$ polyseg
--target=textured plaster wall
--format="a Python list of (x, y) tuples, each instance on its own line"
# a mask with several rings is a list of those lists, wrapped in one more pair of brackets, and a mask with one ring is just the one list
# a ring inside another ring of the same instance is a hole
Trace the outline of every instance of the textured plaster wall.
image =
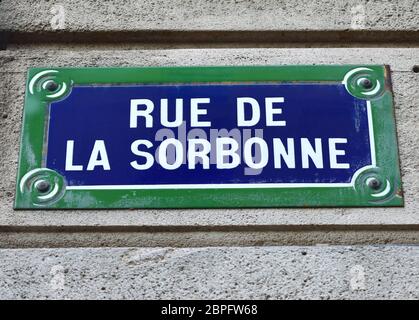
[[(271, 230), (284, 231), (297, 231), (284, 238), (278, 233), (278, 239), (273, 243), (301, 243), (303, 239), (308, 243), (317, 243), (318, 239), (311, 237), (309, 231), (326, 230), (324, 242), (341, 242), (333, 231), (339, 230), (358, 231), (355, 237), (344, 237), (351, 243), (385, 242), (404, 243), (419, 243), (418, 231), (419, 155), (418, 139), (419, 99), (417, 92), (419, 84), (419, 74), (413, 72), (412, 68), (419, 59), (419, 52), (417, 48), (255, 48), (238, 48), (162, 49), (144, 50), (130, 46), (126, 49), (120, 49), (111, 44), (98, 48), (87, 49), (81, 45), (49, 47), (43, 43), (35, 46), (11, 45), (8, 50), (0, 51), (0, 61), (2, 65), (2, 114), (0, 132), (3, 159), (0, 164), (0, 171), (3, 177), (0, 186), (3, 195), (0, 200), (0, 224), (9, 231), (32, 230), (56, 231), (65, 227), (77, 237), (81, 226), (88, 227), (88, 231), (100, 232), (105, 226), (108, 234), (117, 235), (119, 231), (154, 231), (166, 237), (163, 231), (202, 231), (202, 229), (220, 228), (224, 231), (244, 232), (243, 227), (248, 231), (259, 231), (260, 235)], [(155, 210), (45, 211), (14, 211), (12, 205), (14, 194), (26, 70), (31, 66), (150, 66), (173, 65), (245, 65), (268, 64), (355, 64), (370, 63), (387, 64), (391, 65), (402, 177), (405, 200), (405, 208), (362, 208), (270, 209)], [(61, 238), (49, 237), (52, 245), (59, 245)], [(374, 241), (370, 241), (372, 230), (380, 231)], [(175, 237), (172, 242), (179, 246), (181, 237)], [(144, 245), (150, 245), (144, 237)], [(0, 240), (6, 236), (0, 234)], [(18, 237), (14, 237), (15, 241), (20, 241)], [(247, 243), (253, 243), (250, 237)]]
[[(416, 0), (386, 1), (382, 0), (334, 1), (321, 0), (259, 1), (160, 0), (156, 1), (21, 1), (1, 0), (0, 8), (0, 248), (0, 293), (0, 297), (13, 298), (155, 297), (296, 298), (418, 298), (417, 247), (410, 245), (419, 243), (419, 75), (414, 65), (419, 65), (419, 7)], [(405, 201), (405, 208), (234, 209), (191, 210), (13, 211), (13, 204), (24, 93), (27, 68), (46, 66), (142, 66), (235, 65), (277, 65), (281, 64), (387, 64), (391, 66), (401, 169)], [(349, 273), (354, 264), (363, 266), (368, 284), (365, 289), (351, 291)], [(62, 270), (54, 265), (63, 266), (65, 282), (63, 289), (51, 291), (50, 282)], [(339, 247), (287, 248), (283, 244), (296, 246), (322, 244), (363, 244), (363, 247)], [(104, 247), (138, 247), (130, 249), (91, 249), (91, 247)], [(226, 266), (230, 272), (211, 281), (211, 274), (223, 274)], [(133, 255), (137, 258), (133, 264), (124, 257)], [(372, 245), (389, 243), (401, 245), (376, 247)], [(142, 290), (133, 290), (132, 279)], [(58, 249), (11, 249), (33, 247)], [(118, 274), (110, 271), (117, 267), (122, 268)], [(84, 247), (76, 249), (62, 249), (58, 247)], [(163, 249), (146, 249), (140, 247), (163, 247)], [(161, 281), (166, 285), (147, 285)], [(145, 267), (148, 273), (144, 274), (139, 267)], [(179, 291), (173, 284), (180, 281)]]
[(405, 299), (419, 299), (419, 247), (369, 246), (351, 247), (240, 247), (183, 248), (179, 249), (167, 248), (39, 249), (0, 250), (0, 297), (7, 299), (25, 298), (30, 299), (203, 299)]

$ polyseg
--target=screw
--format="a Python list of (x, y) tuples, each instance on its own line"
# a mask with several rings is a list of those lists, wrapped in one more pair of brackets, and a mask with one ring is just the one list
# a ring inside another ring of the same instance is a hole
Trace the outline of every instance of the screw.
[(52, 92), (56, 90), (57, 90), (58, 86), (58, 85), (55, 81), (51, 80), (50, 80), (45, 83), (45, 89)]
[(367, 78), (362, 78), (360, 82), (361, 86), (365, 88), (366, 89), (368, 89), (372, 88), (373, 84), (371, 80)]
[(50, 183), (48, 181), (44, 180), (41, 180), (37, 182), (35, 186), (38, 191), (42, 193), (43, 193), (47, 192), (50, 188)]
[(378, 179), (374, 178), (372, 178), (368, 181), (368, 185), (371, 189), (376, 190), (380, 188), (381, 184), (381, 183)]

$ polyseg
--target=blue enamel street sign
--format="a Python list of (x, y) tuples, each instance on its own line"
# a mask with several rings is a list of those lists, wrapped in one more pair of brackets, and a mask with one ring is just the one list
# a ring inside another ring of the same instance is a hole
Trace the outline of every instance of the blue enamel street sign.
[(74, 87), (69, 98), (51, 104), (46, 166), (66, 177), (68, 188), (141, 186), (142, 188), (197, 187), (228, 184), (232, 186), (242, 187), (251, 184), (316, 184), (321, 183), (350, 184), (357, 170), (375, 163), (372, 156), (374, 149), (368, 126), (368, 102), (349, 95), (342, 84), (238, 84), (214, 85), (156, 85), (100, 87), (94, 86)]
[[(342, 74), (340, 82), (321, 77), (327, 69), (310, 67), (319, 80), (277, 79), (256, 80), (251, 75), (251, 66), (240, 81), (235, 80), (234, 70), (231, 78), (207, 81), (181, 75), (177, 81), (154, 82), (154, 72), (172, 77), (170, 68), (133, 69), (140, 77), (136, 82), (128, 76), (123, 80), (123, 69), (119, 69), (119, 80), (100, 83), (92, 78), (89, 83), (77, 82), (77, 75), (82, 79), (95, 69), (35, 70), (28, 86), (29, 94), (37, 91), (40, 108), (45, 108), (46, 126), (42, 133), (39, 167), (28, 168), (24, 145), (22, 149), (17, 207), (94, 208), (127, 207), (205, 207), (395, 205), (402, 204), (391, 94), (386, 88), (385, 67), (351, 67), (329, 68), (333, 75)], [(47, 75), (52, 75), (36, 87), (36, 74)], [(211, 76), (214, 68), (202, 68), (196, 71)], [(32, 124), (24, 126), (23, 144), (27, 143), (25, 136)], [(25, 120), (32, 116), (26, 106)], [(286, 67), (272, 67), (279, 73)], [(150, 74), (141, 79), (141, 73), (146, 71)], [(55, 72), (64, 74), (63, 80)], [(24, 198), (25, 192), (33, 194)]]

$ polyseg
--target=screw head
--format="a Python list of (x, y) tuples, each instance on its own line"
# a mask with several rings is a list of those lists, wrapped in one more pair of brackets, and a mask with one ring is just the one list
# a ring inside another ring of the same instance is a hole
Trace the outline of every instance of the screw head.
[(45, 89), (51, 92), (52, 92), (58, 89), (58, 85), (55, 81), (51, 80), (50, 80), (45, 83)]
[(373, 85), (372, 81), (370, 79), (366, 78), (364, 78), (360, 79), (360, 82), (359, 82), (362, 87), (366, 89), (371, 89)]
[(43, 193), (47, 192), (50, 188), (50, 183), (48, 181), (44, 180), (39, 180), (35, 185), (36, 189), (40, 192)]
[(369, 187), (374, 190), (378, 190), (381, 186), (381, 182), (377, 179), (375, 178), (371, 178), (370, 180), (369, 178), (368, 185)]

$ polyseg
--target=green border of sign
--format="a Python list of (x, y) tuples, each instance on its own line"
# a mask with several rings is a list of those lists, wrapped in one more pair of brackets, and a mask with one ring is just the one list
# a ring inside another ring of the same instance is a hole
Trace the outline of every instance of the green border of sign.
[[(242, 207), (336, 207), (359, 206), (403, 206), (403, 197), (402, 193), (390, 76), (389, 67), (380, 65), (310, 66), (299, 65), (293, 66), (158, 67), (136, 68), (33, 68), (29, 70), (26, 91), (20, 154), (15, 203), (15, 209), (67, 208), (71, 209), (116, 208), (219, 208)], [(359, 172), (350, 187), (305, 187), (226, 189), (221, 188), (213, 189), (95, 190), (66, 190), (65, 179), (57, 173), (44, 167), (49, 104), (66, 97), (74, 85), (144, 84), (175, 83), (268, 82), (270, 81), (282, 82), (337, 83), (344, 83), (349, 93), (359, 98), (369, 101), (370, 111), (375, 147), (375, 166), (370, 166)], [(47, 181), (48, 190), (40, 188), (39, 183)]]

